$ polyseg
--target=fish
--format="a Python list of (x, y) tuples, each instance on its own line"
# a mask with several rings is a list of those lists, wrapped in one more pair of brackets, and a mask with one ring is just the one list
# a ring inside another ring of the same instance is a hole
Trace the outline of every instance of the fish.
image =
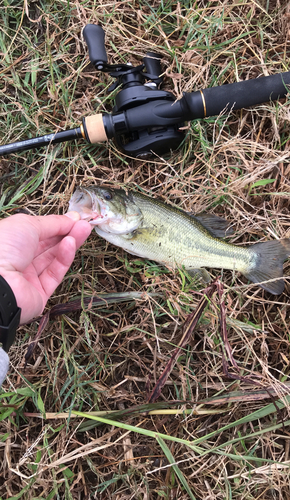
[(69, 201), (69, 211), (77, 211), (83, 219), (89, 221), (94, 227), (97, 234), (109, 242), (122, 248), (133, 255), (155, 261), (172, 269), (179, 268), (201, 277), (206, 282), (210, 281), (210, 276), (205, 268), (227, 269), (242, 273), (249, 280), (260, 285), (265, 290), (276, 295), (280, 294), (284, 291), (283, 268), (283, 263), (290, 255), (290, 239), (271, 240), (246, 246), (237, 246), (220, 238), (226, 234), (227, 222), (218, 216), (207, 214), (196, 216), (190, 214), (177, 207), (172, 206), (160, 200), (137, 192), (102, 186), (78, 187)]

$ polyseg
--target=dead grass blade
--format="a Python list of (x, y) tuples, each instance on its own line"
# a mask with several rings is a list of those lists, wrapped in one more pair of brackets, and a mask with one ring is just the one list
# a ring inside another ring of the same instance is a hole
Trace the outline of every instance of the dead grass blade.
[(202, 314), (209, 302), (215, 290), (216, 286), (216, 279), (211, 285), (204, 290), (203, 296), (194, 312), (190, 314), (183, 326), (183, 335), (179, 346), (175, 350), (169, 361), (166, 366), (163, 372), (159, 378), (155, 386), (148, 399), (148, 402), (151, 403), (155, 402), (160, 395), (163, 387), (167, 380), (172, 370), (174, 365), (182, 350), (187, 343), (193, 332)]

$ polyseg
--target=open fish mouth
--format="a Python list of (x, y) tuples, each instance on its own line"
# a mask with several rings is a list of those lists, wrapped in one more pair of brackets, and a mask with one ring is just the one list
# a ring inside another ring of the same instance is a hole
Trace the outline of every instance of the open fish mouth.
[(95, 196), (89, 191), (85, 189), (78, 189), (73, 195), (69, 203), (69, 211), (77, 211), (80, 215), (82, 220), (88, 221), (92, 226), (101, 224), (105, 222), (109, 219), (108, 211), (103, 203)]

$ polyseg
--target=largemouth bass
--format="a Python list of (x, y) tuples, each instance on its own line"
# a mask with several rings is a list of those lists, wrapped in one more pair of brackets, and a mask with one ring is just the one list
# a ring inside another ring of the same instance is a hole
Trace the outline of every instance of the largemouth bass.
[(98, 235), (134, 255), (156, 261), (168, 267), (176, 267), (183, 268), (192, 273), (198, 272), (205, 278), (209, 275), (204, 267), (234, 270), (240, 272), (247, 278), (273, 294), (281, 294), (284, 288), (283, 273), (283, 263), (290, 254), (290, 239), (277, 240), (254, 244), (246, 247), (238, 246), (228, 243), (217, 237), (222, 232), (217, 230), (220, 224), (221, 219), (215, 216), (203, 217), (192, 216), (178, 208), (173, 207), (160, 201), (138, 193), (104, 187), (93, 186), (86, 188), (78, 188), (73, 195), (69, 204), (69, 210), (76, 211), (80, 213), (82, 219), (88, 220), (94, 226)]

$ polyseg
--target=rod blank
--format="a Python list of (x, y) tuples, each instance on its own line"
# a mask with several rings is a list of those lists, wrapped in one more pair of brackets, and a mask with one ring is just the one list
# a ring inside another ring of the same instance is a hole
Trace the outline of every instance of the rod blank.
[(0, 146), (0, 156), (4, 156), (10, 154), (27, 150), (40, 148), (47, 145), (59, 143), (81, 138), (83, 137), (83, 135), (80, 127), (77, 128), (59, 132), (50, 134), (12, 143), (6, 145)]

